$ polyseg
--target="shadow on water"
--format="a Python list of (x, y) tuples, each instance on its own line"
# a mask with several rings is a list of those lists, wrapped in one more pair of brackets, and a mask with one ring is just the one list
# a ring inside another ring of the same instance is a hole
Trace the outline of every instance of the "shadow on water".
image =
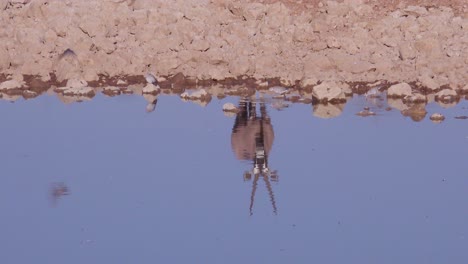
[[(240, 160), (244, 160), (251, 161), (253, 166), (252, 170), (244, 172), (244, 181), (249, 181), (253, 180), (249, 209), (250, 215), (253, 215), (253, 208), (259, 179), (262, 178), (267, 189), (274, 214), (277, 214), (277, 208), (273, 189), (270, 180), (274, 182), (278, 182), (278, 176), (277, 171), (269, 169), (268, 159), (274, 140), (274, 132), (270, 117), (267, 112), (265, 102), (257, 102), (246, 97), (240, 99), (239, 107), (239, 111), (236, 115), (231, 137), (231, 142), (232, 148), (236, 156)], [(257, 104), (259, 105), (260, 115), (257, 114)]]

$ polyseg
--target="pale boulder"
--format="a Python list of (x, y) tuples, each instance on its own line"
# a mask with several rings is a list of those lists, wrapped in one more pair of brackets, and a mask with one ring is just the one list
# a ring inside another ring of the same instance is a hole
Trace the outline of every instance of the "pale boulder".
[(444, 102), (455, 101), (457, 98), (458, 100), (458, 95), (456, 92), (456, 91), (449, 89), (444, 89), (435, 94), (435, 99), (438, 101), (446, 101)]
[(437, 90), (440, 86), (435, 79), (434, 79), (427, 75), (423, 75), (418, 78), (418, 79), (421, 84), (425, 87), (432, 91)]
[(335, 82), (324, 82), (312, 88), (312, 96), (318, 100), (321, 101), (345, 100), (345, 96), (339, 84)]
[(441, 114), (439, 113), (435, 113), (430, 116), (430, 120), (434, 122), (435, 123), (441, 123), (444, 119), (445, 121), (445, 117)]
[(16, 80), (9, 80), (0, 84), (0, 91), (6, 91), (10, 90), (19, 89), (23, 86), (22, 83)]
[(230, 103), (225, 103), (223, 106), (223, 111), (226, 112), (232, 112), (237, 113), (239, 110), (234, 104)]
[(159, 85), (155, 85), (151, 83), (149, 83), (142, 89), (142, 93), (145, 94), (158, 94), (160, 92), (160, 88)]
[(394, 97), (399, 98), (412, 95), (412, 90), (410, 85), (406, 83), (401, 83), (393, 85), (388, 89), (387, 94), (390, 97)]

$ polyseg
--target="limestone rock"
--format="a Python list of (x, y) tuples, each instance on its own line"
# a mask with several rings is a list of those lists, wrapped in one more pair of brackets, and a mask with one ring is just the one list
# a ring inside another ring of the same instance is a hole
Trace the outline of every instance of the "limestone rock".
[(416, 104), (411, 107), (405, 110), (401, 111), (402, 115), (407, 116), (409, 116), (413, 121), (418, 122), (424, 119), (427, 113), (426, 109), (425, 108), (425, 104)]
[(0, 91), (4, 91), (11, 90), (20, 89), (23, 85), (23, 84), (16, 80), (9, 80), (0, 84)]
[(158, 94), (160, 92), (160, 88), (159, 85), (155, 85), (151, 83), (149, 83), (142, 89), (142, 93), (145, 94)]
[(89, 84), (84, 80), (80, 79), (69, 79), (67, 82), (66, 87), (69, 88), (76, 88), (85, 87)]
[(432, 91), (437, 90), (440, 86), (435, 79), (434, 79), (427, 75), (423, 75), (418, 78), (418, 79), (424, 87), (425, 87)]
[(412, 95), (406, 96), (403, 98), (403, 102), (408, 103), (426, 103), (428, 100), (426, 96), (422, 94), (418, 93), (413, 93)]
[(301, 87), (310, 87), (317, 84), (319, 80), (317, 78), (313, 77), (304, 77), (301, 81), (300, 83)]
[(234, 104), (230, 103), (225, 103), (223, 106), (223, 111), (226, 112), (232, 112), (237, 113), (239, 110)]
[(108, 87), (104, 87), (103, 90), (103, 94), (111, 96), (116, 95), (120, 95), (121, 93), (121, 89), (119, 87), (109, 86)]
[(317, 117), (325, 119), (337, 117), (337, 116), (341, 115), (344, 109), (344, 104), (324, 104), (321, 103), (313, 105), (313, 115)]
[(345, 100), (345, 96), (342, 90), (336, 82), (324, 82), (319, 85), (313, 87), (312, 90), (312, 96), (315, 98), (320, 101), (328, 101), (328, 102), (336, 100)]
[(460, 92), (463, 93), (468, 93), (468, 84), (466, 84), (466, 85), (461, 88), (460, 87)]
[(202, 100), (200, 101), (209, 100), (207, 101), (211, 100), (211, 96), (203, 88), (192, 93), (185, 92), (180, 95), (181, 98), (187, 100)]
[(430, 120), (431, 120), (435, 123), (441, 123), (444, 119), (445, 121), (445, 117), (441, 114), (439, 113), (435, 113), (430, 116)]
[(456, 92), (456, 91), (449, 89), (444, 89), (436, 93), (435, 97), (436, 101), (450, 102), (455, 101), (458, 99), (458, 95)]
[(412, 95), (412, 90), (410, 85), (406, 83), (401, 83), (393, 85), (388, 89), (387, 94), (388, 97), (401, 98), (403, 97)]
[(377, 114), (374, 112), (369, 110), (369, 109), (365, 109), (361, 111), (356, 114), (357, 115), (363, 117), (374, 116)]
[(78, 96), (93, 97), (95, 94), (95, 92), (93, 88), (89, 87), (74, 87), (67, 89), (63, 90), (63, 95), (68, 96)]

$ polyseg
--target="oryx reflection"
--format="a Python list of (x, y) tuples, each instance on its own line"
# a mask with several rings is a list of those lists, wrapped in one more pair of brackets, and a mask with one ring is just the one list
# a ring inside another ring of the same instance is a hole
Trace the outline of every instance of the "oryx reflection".
[[(274, 139), (274, 133), (270, 118), (267, 113), (266, 107), (264, 102), (257, 102), (244, 97), (239, 104), (239, 112), (237, 113), (231, 137), (232, 148), (238, 159), (252, 161), (253, 165), (253, 169), (244, 173), (244, 180), (247, 181), (253, 180), (250, 205), (249, 210), (251, 216), (253, 213), (253, 207), (259, 178), (262, 178), (266, 186), (273, 209), (273, 213), (277, 214), (277, 209), (272, 186), (270, 181), (278, 181), (278, 176), (276, 171), (271, 171), (268, 165), (268, 158)], [(257, 114), (257, 104), (259, 105), (260, 115)]]

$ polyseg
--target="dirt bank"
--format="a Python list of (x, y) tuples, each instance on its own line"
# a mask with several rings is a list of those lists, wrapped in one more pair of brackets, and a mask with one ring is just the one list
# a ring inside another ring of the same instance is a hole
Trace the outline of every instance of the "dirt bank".
[(445, 86), (455, 90), (464, 87), (468, 80), (468, 21), (465, 1), (383, 1), (367, 0), (323, 1), (307, 0), (298, 5), (296, 1), (215, 1), (107, 0), (72, 1), (52, 0), (0, 0), (0, 72), (6, 74), (40, 75), (45, 82), (53, 72), (59, 82), (71, 78), (81, 78), (90, 81), (97, 80), (99, 75), (141, 75), (149, 71), (158, 76), (169, 76), (181, 72), (185, 75), (203, 80), (212, 79), (219, 80), (242, 76), (250, 76), (257, 79), (279, 78), (283, 85), (312, 86), (322, 81), (370, 82), (379, 81), (416, 83), (433, 91)]

